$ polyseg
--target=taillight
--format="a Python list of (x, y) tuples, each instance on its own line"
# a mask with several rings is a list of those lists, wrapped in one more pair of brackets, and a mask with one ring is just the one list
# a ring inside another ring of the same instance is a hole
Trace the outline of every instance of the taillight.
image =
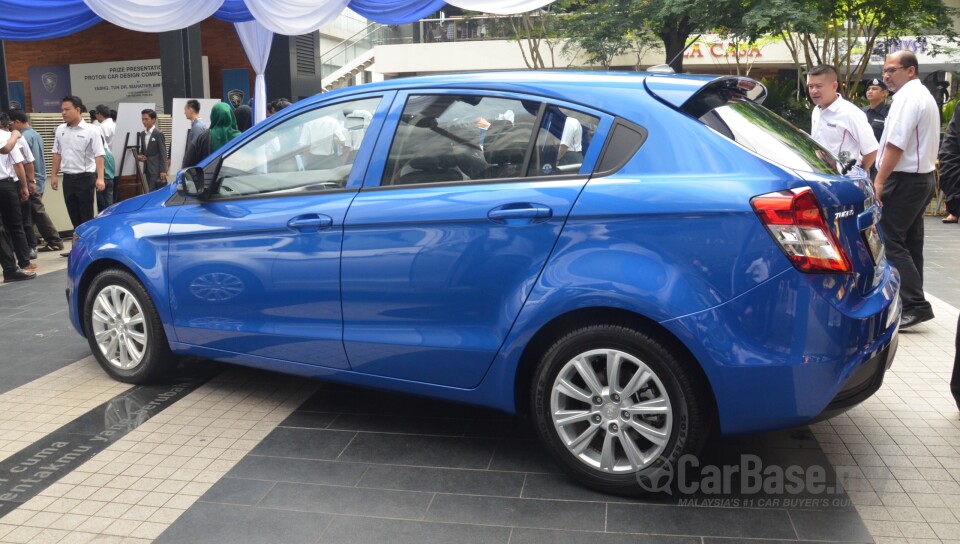
[(781, 191), (758, 196), (751, 199), (751, 205), (774, 239), (798, 270), (809, 273), (852, 273), (852, 266), (846, 253), (834, 234), (827, 225), (817, 199), (811, 188), (807, 187), (793, 190)]

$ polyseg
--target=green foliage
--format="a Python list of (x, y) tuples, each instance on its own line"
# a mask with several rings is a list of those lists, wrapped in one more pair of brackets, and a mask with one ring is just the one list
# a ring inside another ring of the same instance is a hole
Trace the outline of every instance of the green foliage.
[(798, 99), (797, 93), (798, 85), (796, 80), (781, 81), (764, 79), (760, 81), (766, 86), (768, 93), (767, 98), (763, 101), (763, 106), (772, 111), (798, 128), (808, 133), (811, 128), (811, 109), (805, 99)]
[(945, 125), (950, 122), (953, 117), (956, 106), (956, 99), (952, 99), (943, 104), (942, 109), (942, 124)]

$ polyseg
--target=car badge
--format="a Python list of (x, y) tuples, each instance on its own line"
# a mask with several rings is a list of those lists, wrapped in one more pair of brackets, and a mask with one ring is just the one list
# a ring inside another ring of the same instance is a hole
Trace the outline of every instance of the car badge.
[(235, 108), (239, 107), (242, 103), (244, 98), (244, 92), (238, 89), (233, 89), (226, 94), (231, 105)]
[(41, 75), (41, 80), (44, 87), (48, 93), (52, 93), (56, 90), (58, 82), (58, 74), (51, 72), (46, 72)]

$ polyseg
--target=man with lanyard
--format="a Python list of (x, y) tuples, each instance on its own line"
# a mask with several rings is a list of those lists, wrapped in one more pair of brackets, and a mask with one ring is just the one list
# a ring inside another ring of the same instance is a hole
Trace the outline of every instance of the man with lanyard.
[(883, 206), (880, 224), (885, 238), (887, 256), (900, 272), (903, 309), (900, 328), (907, 329), (934, 317), (931, 305), (924, 297), (923, 278), (924, 211), (933, 196), (935, 184), (934, 172), (939, 145), (940, 111), (933, 96), (921, 82), (918, 75), (919, 67), (916, 55), (906, 50), (887, 55), (883, 71), (885, 84), (895, 93), (881, 141), (878, 163), (878, 172), (874, 182), (876, 196)]
[[(42, 199), (45, 186), (46, 174), (44, 156), (44, 144), (41, 136), (30, 125), (28, 116), (21, 110), (13, 110), (10, 114), (12, 128), (19, 131), (35, 159), (33, 163), (34, 179), (28, 179), (30, 197), (28, 203), (29, 212), (33, 222), (46, 244), (36, 250), (42, 252), (63, 251), (63, 245), (58, 232), (44, 206)], [(29, 240), (30, 233), (26, 232)]]
[[(104, 153), (103, 140), (100, 130), (83, 120), (83, 103), (76, 95), (63, 98), (61, 112), (65, 123), (57, 128), (52, 149), (53, 156), (50, 180), (52, 189), (58, 190), (58, 173), (62, 169), (64, 173), (64, 201), (74, 229), (94, 217), (94, 202), (95, 191), (105, 190), (104, 173)], [(67, 257), (69, 252), (60, 254)]]
[[(6, 154), (0, 155), (0, 219), (3, 225), (3, 231), (0, 235), (0, 266), (3, 270), (4, 282), (28, 280), (36, 277), (36, 266), (27, 259), (29, 249), (23, 230), (20, 204), (28, 199), (29, 193), (25, 171), (23, 167), (24, 158), (19, 148), (14, 147)], [(0, 130), (0, 145), (6, 144), (11, 137), (11, 133)]]
[(816, 106), (812, 112), (811, 137), (825, 148), (840, 157), (845, 153), (855, 160), (856, 164), (868, 171), (875, 161), (878, 145), (877, 140), (867, 121), (867, 117), (858, 107), (846, 100), (837, 93), (838, 79), (836, 70), (830, 65), (820, 65), (809, 71), (807, 78), (808, 94)]

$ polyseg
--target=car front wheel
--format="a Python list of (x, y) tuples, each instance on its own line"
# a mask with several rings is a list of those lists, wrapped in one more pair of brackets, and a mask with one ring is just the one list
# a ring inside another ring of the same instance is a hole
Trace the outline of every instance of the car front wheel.
[(84, 307), (84, 326), (90, 347), (98, 362), (111, 377), (123, 382), (137, 384), (149, 383), (159, 377), (176, 359), (170, 350), (157, 312), (150, 298), (139, 281), (128, 272), (120, 270), (105, 270), (96, 276), (88, 289)]
[(682, 455), (698, 453), (708, 428), (703, 380), (657, 340), (641, 332), (617, 325), (596, 325), (578, 329), (563, 336), (544, 355), (536, 371), (531, 398), (531, 408), (541, 441), (558, 461), (576, 478), (587, 485), (608, 492), (628, 494), (665, 489), (670, 483), (676, 463)]

